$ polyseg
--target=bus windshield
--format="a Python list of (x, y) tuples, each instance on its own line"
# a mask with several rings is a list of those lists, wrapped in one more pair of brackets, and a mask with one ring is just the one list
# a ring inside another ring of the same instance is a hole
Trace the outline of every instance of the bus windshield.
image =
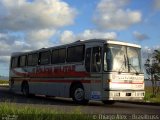
[(140, 55), (140, 49), (138, 48), (125, 46), (117, 45), (106, 45), (106, 47), (104, 53), (104, 70), (106, 71), (110, 71), (125, 72), (140, 73), (141, 71), (141, 64), (140, 60), (141, 62)]

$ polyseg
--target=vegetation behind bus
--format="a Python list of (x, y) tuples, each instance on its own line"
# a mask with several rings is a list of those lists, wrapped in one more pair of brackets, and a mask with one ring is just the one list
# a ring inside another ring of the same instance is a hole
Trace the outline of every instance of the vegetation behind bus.
[(149, 56), (147, 60), (146, 59), (145, 67), (148, 79), (152, 82), (152, 94), (148, 95), (148, 97), (155, 98), (158, 96), (159, 96), (160, 92), (160, 86), (157, 85), (158, 82), (156, 82), (160, 80), (160, 50), (155, 50), (152, 54), (152, 56)]
[(153, 97), (153, 90), (152, 86), (146, 86), (145, 89), (145, 93), (144, 102), (158, 103), (160, 103), (160, 92), (157, 93), (155, 97)]
[(10, 82), (7, 80), (0, 80), (0, 84), (8, 84)]

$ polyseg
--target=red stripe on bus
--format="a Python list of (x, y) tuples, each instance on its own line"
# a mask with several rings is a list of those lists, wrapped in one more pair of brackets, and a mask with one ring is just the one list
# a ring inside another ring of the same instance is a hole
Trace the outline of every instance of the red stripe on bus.
[[(56, 83), (71, 83), (75, 81), (76, 80), (29, 80), (29, 82), (42, 82), (53, 83), (51, 82)], [(80, 80), (80, 82), (85, 83), (90, 83), (92, 81), (88, 80)]]
[[(91, 81), (94, 81), (94, 83), (99, 83), (102, 81), (98, 80), (37, 80), (31, 79), (27, 81), (32, 82), (41, 82), (54, 83), (70, 83), (74, 82), (79, 81), (82, 83), (91, 83)], [(14, 79), (14, 81), (20, 82), (24, 80), (25, 79)]]
[(18, 75), (16, 76), (27, 77), (88, 77), (91, 75), (87, 72), (83, 71), (75, 71), (61, 72), (45, 72), (33, 73), (29, 73), (25, 72), (27, 73), (19, 72), (13, 69), (14, 74)]

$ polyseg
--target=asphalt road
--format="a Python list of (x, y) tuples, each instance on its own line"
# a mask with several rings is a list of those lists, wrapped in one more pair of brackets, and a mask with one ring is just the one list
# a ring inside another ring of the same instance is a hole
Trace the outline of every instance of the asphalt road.
[(129, 103), (116, 102), (114, 105), (104, 105), (103, 103), (95, 101), (90, 101), (88, 105), (78, 105), (74, 103), (71, 99), (61, 98), (47, 98), (43, 96), (36, 96), (31, 98), (27, 98), (23, 96), (20, 94), (14, 94), (9, 92), (8, 87), (0, 87), (0, 103), (7, 101), (10, 101), (11, 103), (15, 103), (20, 106), (27, 105), (38, 108), (42, 109), (45, 108), (49, 109), (53, 109), (57, 111), (61, 111), (70, 112), (74, 110), (79, 110), (83, 113), (90, 114), (160, 114), (160, 106), (145, 105), (141, 105)]

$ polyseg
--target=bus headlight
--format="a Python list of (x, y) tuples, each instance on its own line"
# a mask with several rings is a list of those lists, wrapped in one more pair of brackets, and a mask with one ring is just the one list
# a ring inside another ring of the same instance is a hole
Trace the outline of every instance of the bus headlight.
[(144, 96), (144, 92), (138, 92), (137, 91), (136, 96)]
[(119, 91), (118, 93), (117, 91), (115, 94), (114, 92), (114, 97), (119, 97), (120, 95)]

